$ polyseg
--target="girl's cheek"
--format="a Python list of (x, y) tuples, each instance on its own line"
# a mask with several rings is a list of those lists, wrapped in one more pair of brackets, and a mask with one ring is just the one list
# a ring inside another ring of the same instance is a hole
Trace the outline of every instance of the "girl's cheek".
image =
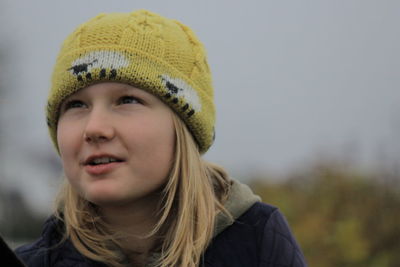
[(78, 142), (79, 128), (74, 124), (72, 125), (65, 122), (59, 124), (57, 135), (58, 144), (61, 155), (63, 155), (68, 154), (69, 150), (71, 150), (75, 148)]

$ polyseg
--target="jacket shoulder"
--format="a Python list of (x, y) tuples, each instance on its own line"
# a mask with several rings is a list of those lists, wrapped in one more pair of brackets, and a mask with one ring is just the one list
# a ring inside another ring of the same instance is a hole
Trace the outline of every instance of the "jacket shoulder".
[(259, 202), (257, 202), (252, 206), (230, 226), (213, 239), (205, 254), (205, 266), (222, 267), (249, 266), (253, 267), (280, 266), (297, 267), (306, 266), (302, 253), (294, 238), (286, 221), (279, 209), (271, 205)]
[(28, 266), (50, 266), (51, 264), (49, 258), (51, 250), (59, 245), (61, 239), (62, 233), (62, 223), (58, 219), (51, 215), (44, 223), (42, 233), (40, 237), (35, 241), (29, 244), (24, 245), (17, 248), (15, 252), (20, 259)]
[(34, 266), (32, 267), (41, 266), (49, 266), (46, 262), (46, 249), (44, 240), (41, 236), (40, 238), (35, 241), (35, 242), (21, 246), (16, 249), (15, 250), (15, 254), (28, 266)]
[(263, 232), (263, 237), (260, 250), (260, 266), (283, 266), (300, 267), (307, 266), (302, 252), (283, 214), (279, 210), (275, 210), (271, 215), (267, 223), (265, 224)]
[(96, 264), (79, 253), (69, 240), (63, 240), (63, 223), (52, 216), (51, 218), (46, 221), (44, 227), (41, 237), (33, 243), (21, 246), (16, 249), (15, 252), (20, 259), (24, 262), (26, 266), (33, 267), (47, 267), (51, 266), (54, 267), (58, 266), (62, 267), (71, 266), (77, 267), (98, 266), (103, 266), (99, 264)]

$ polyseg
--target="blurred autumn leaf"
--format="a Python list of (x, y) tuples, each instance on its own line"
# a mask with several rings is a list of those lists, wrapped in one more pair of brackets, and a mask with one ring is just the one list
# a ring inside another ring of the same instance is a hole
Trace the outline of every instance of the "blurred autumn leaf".
[(382, 172), (374, 175), (362, 173), (330, 163), (331, 164), (320, 164), (287, 179), (283, 182), (273, 182), (265, 177), (258, 177), (254, 179), (251, 185), (254, 191), (262, 197), (263, 201), (279, 207), (286, 216), (310, 266), (336, 267), (341, 266), (364, 267), (391, 267), (399, 266), (400, 258), (400, 189), (399, 184), (400, 178), (396, 172)]

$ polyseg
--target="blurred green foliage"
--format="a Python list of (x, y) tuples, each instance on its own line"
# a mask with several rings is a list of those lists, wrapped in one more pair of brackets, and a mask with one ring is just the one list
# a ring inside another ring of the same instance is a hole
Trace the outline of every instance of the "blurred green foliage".
[(287, 179), (274, 182), (265, 177), (255, 178), (251, 184), (254, 191), (262, 197), (263, 201), (279, 207), (285, 215), (304, 253), (309, 266), (340, 267), (350, 266), (355, 267), (391, 267), (400, 266), (400, 198), (399, 175), (395, 172), (382, 171), (377, 174), (365, 174), (333, 164), (321, 164), (291, 176)]

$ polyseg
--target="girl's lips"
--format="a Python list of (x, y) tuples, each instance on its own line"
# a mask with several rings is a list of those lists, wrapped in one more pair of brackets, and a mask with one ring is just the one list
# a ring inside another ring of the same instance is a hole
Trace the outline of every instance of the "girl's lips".
[(122, 164), (124, 162), (112, 162), (108, 163), (95, 165), (85, 165), (84, 169), (85, 167), (86, 172), (92, 175), (100, 175), (108, 173), (114, 170)]

